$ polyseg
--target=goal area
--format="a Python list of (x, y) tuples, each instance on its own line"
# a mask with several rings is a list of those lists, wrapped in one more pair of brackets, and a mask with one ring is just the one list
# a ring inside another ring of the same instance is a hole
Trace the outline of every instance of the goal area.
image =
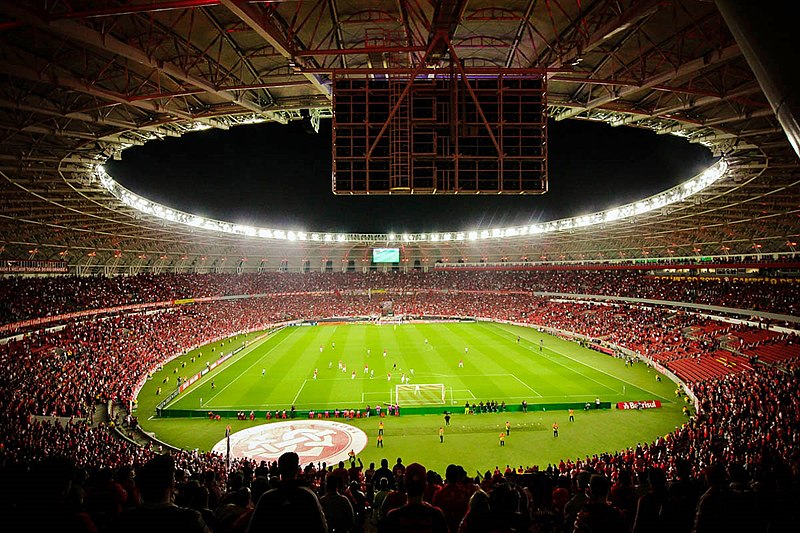
[(419, 405), (442, 405), (446, 403), (446, 390), (444, 384), (404, 384), (395, 386), (395, 395), (396, 401), (400, 406)]

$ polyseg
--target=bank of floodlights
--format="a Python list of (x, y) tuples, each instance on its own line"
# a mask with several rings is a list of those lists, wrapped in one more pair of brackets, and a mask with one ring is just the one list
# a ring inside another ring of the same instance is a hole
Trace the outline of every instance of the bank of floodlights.
[(722, 159), (691, 179), (668, 190), (642, 200), (596, 213), (542, 223), (514, 227), (440, 233), (372, 234), (368, 236), (359, 234), (335, 234), (318, 232), (290, 231), (279, 229), (262, 228), (210, 219), (170, 208), (144, 198), (128, 190), (113, 179), (100, 164), (95, 167), (95, 173), (101, 185), (122, 203), (139, 211), (164, 220), (207, 230), (256, 238), (293, 241), (348, 242), (384, 241), (389, 242), (424, 242), (473, 241), (491, 239), (509, 239), (560, 231), (570, 231), (574, 229), (610, 223), (638, 216), (680, 202), (712, 185), (723, 177), (728, 169), (727, 163)]

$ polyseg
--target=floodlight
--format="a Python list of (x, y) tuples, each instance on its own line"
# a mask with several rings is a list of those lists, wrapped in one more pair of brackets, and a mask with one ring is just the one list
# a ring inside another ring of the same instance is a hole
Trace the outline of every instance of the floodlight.
[[(683, 201), (713, 184), (726, 174), (729, 165), (722, 159), (693, 178), (662, 193), (628, 204), (587, 215), (526, 226), (455, 233), (412, 234), (404, 233), (400, 238), (405, 242), (429, 241), (434, 242), (455, 240), (460, 241), (493, 238), (509, 238), (558, 231), (568, 231), (574, 228), (612, 222), (663, 208), (671, 204)], [(140, 212), (162, 219), (208, 230), (270, 239), (307, 240), (307, 233), (254, 227), (223, 222), (176, 210), (149, 200), (129, 191), (114, 180), (106, 171), (103, 165), (96, 165), (93, 170), (101, 185), (122, 203)], [(316, 232), (311, 234), (311, 241), (338, 242), (353, 241), (364, 241), (368, 236), (352, 234), (321, 234)], [(394, 232), (387, 235), (370, 237), (374, 240), (396, 241), (399, 237)]]

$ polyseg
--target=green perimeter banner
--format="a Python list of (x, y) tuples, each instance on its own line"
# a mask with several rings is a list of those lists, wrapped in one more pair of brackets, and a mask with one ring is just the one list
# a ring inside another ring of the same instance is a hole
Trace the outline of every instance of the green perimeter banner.
[[(162, 418), (210, 418), (218, 415), (222, 418), (234, 418), (242, 411), (230, 410), (212, 410), (162, 409), (158, 411), (158, 416)], [(447, 412), (457, 414), (464, 414), (464, 406), (452, 406), (437, 405), (433, 406), (412, 406), (399, 408), (401, 415), (421, 415), (430, 414), (441, 415)], [(571, 409), (578, 411), (585, 409), (586, 402), (574, 402), (570, 403), (556, 403), (538, 404), (528, 403), (527, 412), (541, 412), (549, 410), (560, 411)], [(268, 420), (282, 420), (283, 410), (254, 410), (255, 420), (263, 421), (267, 420), (266, 415), (268, 411), (272, 417)], [(300, 419), (308, 419), (310, 410), (296, 410), (293, 418)], [(507, 405), (504, 412), (521, 412), (523, 407), (519, 404)], [(325, 410), (313, 410), (315, 419), (321, 415), (325, 419)], [(600, 402), (600, 409), (611, 409), (611, 402)], [(500, 410), (496, 412), (489, 411), (475, 414), (474, 416), (497, 414)], [(355, 418), (365, 418), (364, 409), (355, 411), (361, 415)], [(334, 410), (328, 410), (329, 418), (334, 419)], [(596, 410), (595, 402), (590, 402), (590, 410)], [(292, 418), (291, 412), (286, 410), (287, 419)], [(370, 417), (376, 417), (373, 409)], [(245, 411), (246, 417), (250, 415), (250, 411)], [(339, 419), (346, 418), (340, 415)], [(385, 414), (385, 410), (380, 411)]]

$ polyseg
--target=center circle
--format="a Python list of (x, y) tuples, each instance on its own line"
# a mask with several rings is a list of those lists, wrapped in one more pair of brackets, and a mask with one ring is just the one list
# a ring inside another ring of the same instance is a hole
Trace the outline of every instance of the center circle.
[[(368, 444), (368, 436), (360, 429), (340, 422), (320, 420), (297, 420), (260, 425), (230, 434), (230, 453), (232, 457), (252, 459), (258, 461), (274, 461), (287, 452), (294, 452), (298, 454), (301, 464), (312, 462), (324, 462), (331, 464), (346, 460), (351, 449), (358, 455)], [(227, 454), (227, 439), (222, 439), (211, 450), (216, 453)]]

